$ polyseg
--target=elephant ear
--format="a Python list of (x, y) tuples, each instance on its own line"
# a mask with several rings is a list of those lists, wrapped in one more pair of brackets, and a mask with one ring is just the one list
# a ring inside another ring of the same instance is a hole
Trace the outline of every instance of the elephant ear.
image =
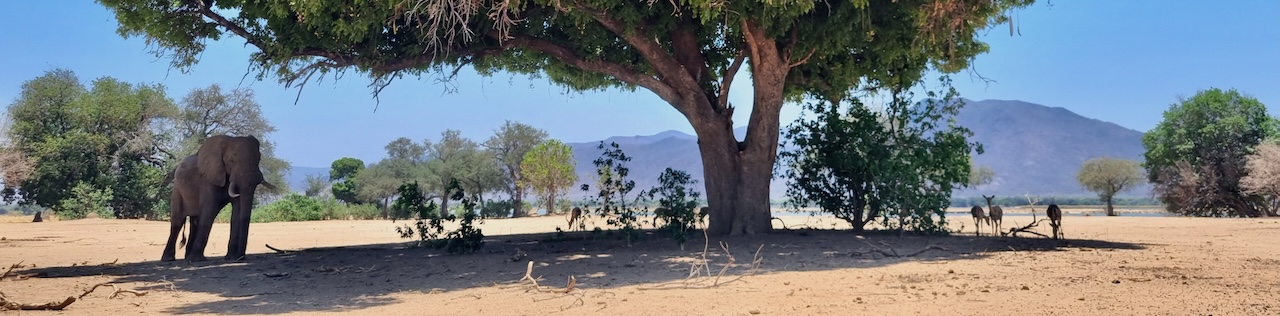
[(222, 135), (217, 135), (208, 138), (202, 143), (197, 153), (197, 166), (202, 178), (209, 183), (220, 187), (226, 185), (226, 180), (227, 171), (224, 164), (223, 156), (228, 140), (228, 136)]

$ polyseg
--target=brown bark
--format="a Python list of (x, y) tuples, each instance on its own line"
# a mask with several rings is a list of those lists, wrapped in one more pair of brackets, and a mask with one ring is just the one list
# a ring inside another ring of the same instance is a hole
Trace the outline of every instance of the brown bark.
[(773, 166), (775, 162), (778, 139), (780, 109), (783, 102), (783, 89), (786, 76), (789, 69), (785, 57), (781, 56), (774, 40), (766, 35), (758, 26), (749, 21), (744, 21), (743, 25), (753, 77), (754, 99), (745, 140), (740, 143), (734, 140), (731, 111), (700, 111), (704, 118), (693, 124), (700, 140), (699, 145), (702, 153), (708, 202), (713, 211), (710, 215), (708, 233), (719, 235), (733, 235), (766, 233), (771, 230), (769, 199), (769, 189)]
[(1108, 196), (1105, 200), (1106, 204), (1105, 209), (1107, 217), (1108, 216), (1117, 216), (1116, 212), (1114, 211), (1113, 202), (1113, 198)]

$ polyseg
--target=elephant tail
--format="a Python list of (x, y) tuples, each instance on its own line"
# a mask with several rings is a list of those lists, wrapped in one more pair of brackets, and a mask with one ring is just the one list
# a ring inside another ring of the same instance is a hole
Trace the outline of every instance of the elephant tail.
[(181, 238), (182, 239), (178, 242), (178, 246), (179, 250), (184, 248), (187, 241), (186, 225), (184, 225), (180, 234)]

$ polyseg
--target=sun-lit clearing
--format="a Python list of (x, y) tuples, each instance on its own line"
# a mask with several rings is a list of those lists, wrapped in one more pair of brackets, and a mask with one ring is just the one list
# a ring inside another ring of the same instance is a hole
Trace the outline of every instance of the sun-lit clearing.
[(558, 257), (557, 260), (564, 261), (580, 260), (584, 259), (601, 258), (609, 258), (613, 255), (605, 253), (603, 254), (576, 254)]

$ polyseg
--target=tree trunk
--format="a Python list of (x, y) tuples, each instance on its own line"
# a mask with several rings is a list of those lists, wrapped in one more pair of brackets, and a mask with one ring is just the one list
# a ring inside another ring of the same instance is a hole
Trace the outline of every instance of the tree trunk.
[(522, 189), (519, 185), (513, 184), (513, 189), (511, 193), (512, 197), (512, 218), (517, 218), (522, 216), (523, 197), (524, 193)]
[[(744, 141), (739, 143), (733, 134), (732, 106), (724, 111), (699, 110), (694, 116), (687, 113), (698, 137), (703, 163), (708, 204), (712, 211), (709, 215), (708, 233), (716, 235), (751, 235), (770, 232), (772, 228), (769, 192), (774, 164), (776, 162), (780, 128), (779, 124), (780, 110), (784, 100), (784, 86), (789, 67), (787, 60), (789, 53), (780, 52), (776, 44), (762, 28), (749, 21), (744, 23), (744, 32), (751, 69), (753, 92), (753, 104)], [(695, 105), (682, 108), (700, 108)], [(725, 99), (729, 95), (718, 95)]]
[(1107, 197), (1105, 198), (1105, 202), (1106, 204), (1105, 209), (1107, 216), (1117, 216), (1117, 215), (1114, 210), (1113, 203), (1113, 197)]
[(447, 218), (449, 214), (449, 203), (450, 199), (448, 190), (446, 190), (445, 195), (441, 197), (441, 201), (439, 213), (442, 218)]

